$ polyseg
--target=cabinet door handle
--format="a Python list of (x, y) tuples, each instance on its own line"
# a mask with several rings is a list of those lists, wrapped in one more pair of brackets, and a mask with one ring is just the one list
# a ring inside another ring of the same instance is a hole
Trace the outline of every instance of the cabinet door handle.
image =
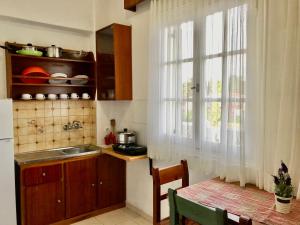
[(45, 177), (46, 175), (45, 171), (44, 173), (43, 171), (42, 176)]
[(59, 203), (63, 202), (59, 199), (58, 201), (57, 199), (57, 203), (61, 204)]
[(98, 183), (101, 185), (104, 183), (101, 181)]
[(92, 187), (95, 187), (95, 184), (92, 184)]

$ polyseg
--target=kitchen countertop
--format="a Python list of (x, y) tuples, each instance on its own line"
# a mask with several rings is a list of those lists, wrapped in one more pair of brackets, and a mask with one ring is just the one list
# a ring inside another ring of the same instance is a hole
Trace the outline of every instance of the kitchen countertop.
[(113, 150), (111, 145), (101, 145), (102, 153), (108, 154), (117, 158), (127, 161), (133, 161), (143, 159), (145, 159), (149, 157), (145, 154), (146, 155), (132, 156), (124, 155), (116, 152)]
[[(94, 155), (101, 154), (107, 154), (120, 159), (127, 161), (132, 161), (136, 160), (145, 159), (147, 158), (147, 155), (134, 156), (129, 156), (120, 154), (113, 151), (112, 146), (108, 146), (104, 145), (100, 146), (88, 145), (81, 145), (83, 146), (78, 146), (61, 148), (55, 149), (36, 151), (35, 152), (19, 153), (15, 154), (15, 161), (20, 165), (30, 164), (50, 161), (57, 160), (64, 160), (73, 158), (77, 157)], [(84, 149), (85, 148), (91, 148), (92, 150), (84, 152), (72, 153), (73, 154), (69, 154), (64, 152), (70, 150), (72, 151), (72, 149), (80, 149), (80, 148)]]

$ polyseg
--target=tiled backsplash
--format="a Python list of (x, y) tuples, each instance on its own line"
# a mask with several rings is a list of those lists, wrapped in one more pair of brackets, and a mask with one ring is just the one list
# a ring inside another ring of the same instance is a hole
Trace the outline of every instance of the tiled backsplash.
[[(14, 101), (13, 105), (14, 107), (14, 127), (15, 149), (15, 153), (25, 152), (70, 146), (84, 144), (96, 144), (96, 115), (95, 102), (90, 100), (67, 100), (63, 101), (57, 100), (55, 101), (30, 101), (26, 102), (22, 101)], [(71, 123), (74, 121), (80, 121), (83, 128), (64, 131), (63, 126), (66, 124)]]

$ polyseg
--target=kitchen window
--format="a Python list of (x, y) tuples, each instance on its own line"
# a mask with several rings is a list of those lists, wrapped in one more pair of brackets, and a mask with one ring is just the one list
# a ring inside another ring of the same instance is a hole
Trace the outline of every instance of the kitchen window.
[[(197, 143), (204, 142), (214, 145), (225, 143), (230, 136), (232, 146), (239, 146), (241, 141), (241, 122), (244, 118), (245, 106), (246, 58), (247, 41), (246, 37), (247, 32), (246, 28), (247, 18), (247, 5), (241, 5), (232, 8), (207, 15), (203, 24), (199, 24), (195, 21), (188, 21), (176, 26), (171, 26), (164, 29), (163, 70), (163, 103), (162, 111), (163, 121), (167, 121), (164, 126), (164, 132), (165, 134), (184, 139), (188, 142), (193, 142)], [(199, 51), (197, 43), (202, 47), (202, 52)], [(195, 56), (199, 53), (199, 57)]]
[(164, 127), (164, 133), (168, 135), (178, 136), (182, 138), (191, 139), (193, 134), (193, 105), (194, 105), (192, 88), (194, 81), (193, 67), (194, 63), (193, 54), (194, 28), (194, 21), (189, 21), (176, 26), (171, 26), (165, 29), (164, 38), (164, 48), (163, 83), (164, 86), (163, 91), (163, 98), (162, 117), (164, 117), (164, 121), (168, 121)]
[(244, 116), (245, 108), (245, 93), (246, 71), (246, 41), (247, 5), (242, 5), (223, 11), (217, 12), (206, 17), (204, 32), (205, 34), (205, 52), (202, 59), (204, 62), (204, 73), (203, 103), (202, 107), (205, 111), (203, 120), (205, 129), (203, 137), (205, 141), (212, 143), (223, 143), (230, 135), (234, 139), (232, 144), (236, 146), (240, 146), (240, 136), (234, 136), (234, 132), (241, 129), (240, 124)]

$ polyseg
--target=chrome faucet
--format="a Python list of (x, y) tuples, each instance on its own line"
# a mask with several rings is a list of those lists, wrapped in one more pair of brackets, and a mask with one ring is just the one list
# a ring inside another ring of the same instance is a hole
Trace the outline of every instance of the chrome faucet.
[(83, 128), (83, 127), (80, 121), (76, 121), (76, 120), (72, 122), (72, 124), (69, 122), (63, 126), (63, 128), (65, 131), (70, 130)]

